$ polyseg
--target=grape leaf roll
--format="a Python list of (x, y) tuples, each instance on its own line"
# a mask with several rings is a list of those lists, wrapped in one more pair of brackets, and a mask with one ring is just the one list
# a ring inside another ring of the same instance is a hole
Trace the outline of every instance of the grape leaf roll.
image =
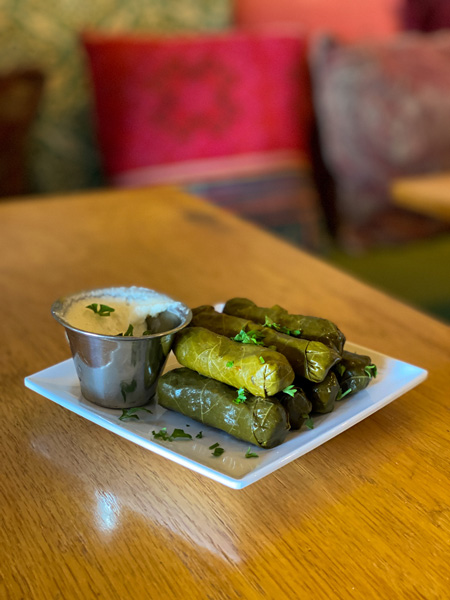
[(237, 438), (264, 448), (271, 448), (280, 444), (285, 440), (289, 429), (289, 424), (286, 411), (277, 400), (249, 395), (244, 403), (236, 403), (236, 389), (216, 380), (204, 376), (187, 368), (179, 368), (168, 372), (159, 378), (157, 389), (158, 401), (162, 407), (179, 412), (206, 425), (218, 428)]
[(337, 378), (334, 372), (330, 371), (324, 381), (319, 383), (303, 382), (303, 389), (307, 397), (310, 401), (312, 405), (312, 411), (323, 414), (328, 413), (333, 411), (341, 389)]
[(276, 397), (285, 409), (288, 415), (291, 430), (299, 430), (308, 417), (312, 409), (312, 403), (307, 398), (304, 392), (301, 388), (297, 388), (292, 394), (280, 392)]
[(202, 374), (237, 388), (244, 388), (254, 395), (261, 396), (272, 396), (282, 390), (293, 382), (295, 375), (293, 369), (284, 355), (260, 345), (249, 345), (240, 343), (201, 327), (187, 327), (176, 335), (173, 348), (174, 353), (179, 363)]
[(193, 309), (193, 317), (190, 325), (203, 327), (222, 335), (229, 337), (236, 336), (241, 331), (257, 333), (264, 346), (273, 347), (287, 358), (297, 377), (303, 377), (314, 382), (319, 382), (324, 380), (331, 367), (335, 365), (340, 359), (340, 354), (334, 349), (319, 342), (303, 339), (282, 333), (258, 323), (252, 322), (251, 320), (218, 312), (211, 306), (205, 305)]
[(342, 353), (345, 341), (345, 336), (334, 323), (326, 319), (317, 317), (290, 314), (287, 310), (278, 305), (268, 308), (259, 307), (253, 302), (245, 298), (234, 298), (227, 301), (223, 310), (224, 313), (248, 319), (262, 324), (266, 323), (268, 319), (282, 329), (291, 331), (299, 331), (299, 337), (322, 343), (335, 349), (340, 353)]
[(342, 360), (336, 367), (335, 370), (341, 389), (341, 397), (346, 397), (364, 389), (368, 386), (372, 378), (375, 378), (377, 374), (377, 367), (372, 362), (369, 356), (359, 354), (344, 350)]

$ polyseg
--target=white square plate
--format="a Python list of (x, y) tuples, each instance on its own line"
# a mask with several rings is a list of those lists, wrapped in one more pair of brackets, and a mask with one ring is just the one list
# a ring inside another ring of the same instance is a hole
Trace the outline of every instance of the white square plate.
[[(370, 384), (367, 389), (337, 403), (334, 411), (328, 414), (314, 417), (314, 429), (303, 428), (289, 433), (286, 442), (272, 449), (265, 450), (233, 438), (225, 433), (198, 423), (180, 414), (158, 407), (150, 414), (144, 411), (138, 413), (140, 420), (119, 421), (122, 411), (102, 408), (91, 403), (82, 397), (72, 358), (25, 378), (25, 385), (32, 390), (85, 418), (149, 450), (234, 489), (241, 489), (278, 469), (336, 436), (385, 406), (426, 379), (428, 371), (357, 345), (346, 343), (346, 349), (370, 356), (378, 368), (378, 376)], [(179, 439), (169, 442), (154, 438), (152, 431), (159, 431), (164, 426), (170, 435), (174, 428), (179, 428), (192, 435), (192, 440)], [(213, 456), (210, 446), (217, 442), (225, 451), (220, 457)], [(167, 363), (166, 370), (179, 366), (172, 353)], [(244, 457), (249, 447), (259, 457), (253, 458)], [(204, 436), (199, 439), (195, 436), (201, 431)]]

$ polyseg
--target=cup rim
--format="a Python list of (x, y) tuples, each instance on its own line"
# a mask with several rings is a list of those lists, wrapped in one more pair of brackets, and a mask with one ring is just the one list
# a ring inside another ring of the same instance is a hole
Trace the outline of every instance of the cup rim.
[(109, 286), (111, 287), (96, 288), (84, 290), (67, 295), (54, 301), (51, 307), (51, 314), (56, 321), (67, 329), (85, 335), (98, 339), (125, 342), (132, 342), (138, 340), (150, 340), (166, 336), (175, 333), (189, 325), (193, 316), (192, 311), (187, 305), (180, 301), (174, 299), (161, 292), (150, 288), (139, 287), (138, 289), (154, 292), (166, 297), (177, 305), (180, 309), (180, 313), (181, 323), (172, 329), (143, 336), (131, 336), (109, 335), (101, 334), (92, 332), (75, 327), (70, 324), (58, 313), (58, 309), (62, 308), (64, 301), (71, 297), (81, 296), (95, 292), (102, 292), (109, 289), (116, 289), (121, 288), (125, 289), (131, 286)]

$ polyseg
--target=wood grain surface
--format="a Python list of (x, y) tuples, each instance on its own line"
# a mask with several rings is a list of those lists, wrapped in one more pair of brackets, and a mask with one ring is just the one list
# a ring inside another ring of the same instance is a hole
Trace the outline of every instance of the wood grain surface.
[(439, 173), (437, 174), (405, 177), (394, 180), (391, 189), (394, 202), (398, 205), (412, 210), (421, 213), (449, 221), (450, 221), (450, 173)]
[[(170, 187), (154, 189), (111, 191), (2, 202), (0, 206), (0, 408), (1, 412), (0, 467), (0, 597), (11, 599), (228, 599), (293, 598), (446, 599), (450, 591), (449, 430), (450, 328), (428, 317), (225, 212)], [(222, 301), (233, 296), (246, 296), (265, 306), (278, 303), (295, 312), (326, 317), (336, 322), (351, 341), (430, 370), (424, 383), (341, 435), (243, 490), (231, 490), (123, 439), (23, 387), (24, 377), (70, 357), (62, 328), (50, 316), (50, 306), (57, 297), (76, 290), (120, 284), (148, 286), (170, 294), (192, 306)]]

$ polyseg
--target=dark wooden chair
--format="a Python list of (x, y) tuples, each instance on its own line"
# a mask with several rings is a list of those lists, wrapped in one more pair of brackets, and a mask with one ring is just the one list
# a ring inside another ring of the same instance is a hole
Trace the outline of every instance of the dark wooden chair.
[(44, 76), (38, 69), (24, 69), (0, 75), (0, 197), (24, 194), (28, 191), (28, 181), (26, 169), (27, 161), (27, 148), (30, 129), (34, 121), (42, 95), (44, 84)]

